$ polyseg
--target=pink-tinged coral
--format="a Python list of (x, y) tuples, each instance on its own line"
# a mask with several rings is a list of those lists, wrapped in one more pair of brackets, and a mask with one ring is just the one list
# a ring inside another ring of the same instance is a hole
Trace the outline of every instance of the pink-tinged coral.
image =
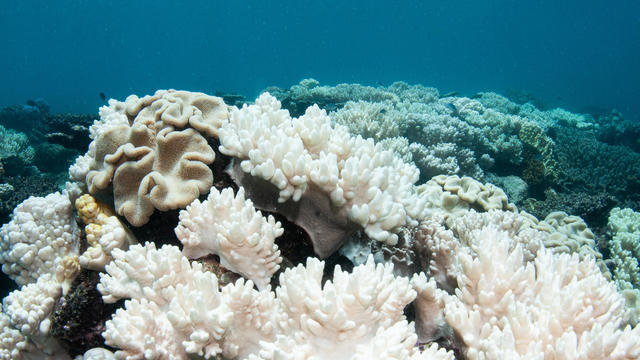
[(192, 260), (212, 254), (218, 255), (223, 266), (230, 270), (242, 275), (251, 280), (261, 289), (265, 289), (269, 284), (271, 276), (279, 269), (279, 264), (282, 260), (277, 246), (273, 241), (284, 232), (279, 222), (270, 215), (265, 217), (255, 209), (251, 200), (245, 198), (242, 186), (235, 197), (231, 188), (227, 188), (219, 192), (216, 188), (212, 188), (207, 199), (202, 202), (196, 199), (184, 210), (180, 211), (180, 221), (175, 231), (178, 238), (184, 245), (183, 254)]

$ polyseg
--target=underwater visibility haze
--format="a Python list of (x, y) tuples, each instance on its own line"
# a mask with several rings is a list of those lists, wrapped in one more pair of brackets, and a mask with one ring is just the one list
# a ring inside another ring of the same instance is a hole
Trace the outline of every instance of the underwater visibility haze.
[(633, 1), (237, 1), (34, 1), (4, 2), (0, 16), (0, 272), (0, 359), (124, 359), (640, 359), (640, 3)]

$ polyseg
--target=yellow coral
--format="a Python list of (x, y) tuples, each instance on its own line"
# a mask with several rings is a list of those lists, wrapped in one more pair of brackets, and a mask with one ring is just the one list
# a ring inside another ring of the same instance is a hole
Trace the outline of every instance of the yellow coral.
[(106, 218), (116, 215), (112, 208), (108, 205), (95, 199), (94, 197), (88, 194), (85, 194), (76, 199), (75, 204), (78, 214), (78, 215), (85, 225), (94, 224), (103, 224)]
[(84, 194), (76, 200), (75, 204), (79, 216), (85, 225), (86, 240), (89, 246), (85, 252), (77, 260), (79, 266), (94, 270), (103, 271), (105, 266), (111, 259), (111, 251), (115, 248), (127, 249), (129, 245), (137, 242), (135, 238), (125, 225), (122, 224), (115, 214), (114, 210), (108, 205), (97, 200), (89, 194)]

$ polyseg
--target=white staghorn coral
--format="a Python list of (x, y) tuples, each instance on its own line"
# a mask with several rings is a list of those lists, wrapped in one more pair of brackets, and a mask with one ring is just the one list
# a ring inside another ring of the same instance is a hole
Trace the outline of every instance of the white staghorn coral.
[(218, 255), (223, 266), (230, 270), (242, 275), (251, 280), (261, 289), (265, 289), (269, 284), (270, 278), (279, 268), (279, 264), (282, 260), (277, 246), (273, 241), (284, 232), (279, 222), (270, 215), (264, 218), (261, 213), (254, 208), (251, 200), (245, 199), (244, 190), (241, 186), (235, 197), (231, 188), (227, 188), (219, 192), (216, 188), (212, 188), (207, 199), (201, 203), (197, 198), (184, 210), (180, 211), (180, 221), (175, 230), (177, 237), (184, 245), (183, 254), (192, 260), (211, 254)]

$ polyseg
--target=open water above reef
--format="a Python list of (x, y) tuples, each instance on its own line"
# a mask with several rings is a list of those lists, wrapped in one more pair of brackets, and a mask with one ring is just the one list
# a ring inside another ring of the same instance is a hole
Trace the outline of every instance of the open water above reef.
[(41, 97), (48, 101), (55, 112), (94, 112), (101, 103), (98, 94), (121, 99), (132, 93), (147, 94), (161, 88), (175, 88), (212, 93), (219, 90), (244, 94), (253, 99), (260, 90), (273, 85), (287, 87), (304, 78), (314, 77), (323, 84), (352, 83), (388, 85), (397, 80), (437, 87), (443, 93), (453, 91), (468, 95), (481, 91), (528, 91), (551, 106), (560, 106), (574, 112), (619, 109), (628, 120), (638, 120), (640, 112), (640, 67), (640, 4), (636, 1), (551, 1), (519, 2), (504, 0), (486, 2), (464, 1), (300, 1), (229, 2), (206, 0), (163, 2), (141, 1), (63, 1), (54, 3), (30, 0), (6, 3), (0, 13), (0, 43), (3, 55), (0, 60), (0, 106), (22, 103), (27, 99)]

